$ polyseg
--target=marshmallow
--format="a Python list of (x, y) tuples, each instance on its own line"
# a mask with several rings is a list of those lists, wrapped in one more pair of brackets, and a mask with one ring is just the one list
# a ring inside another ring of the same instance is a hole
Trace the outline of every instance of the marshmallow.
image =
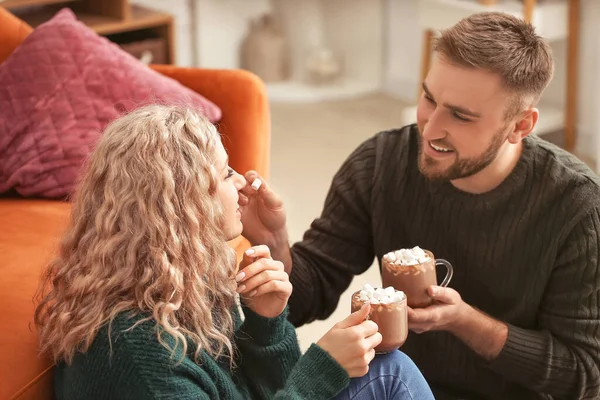
[(358, 297), (361, 302), (369, 302), (374, 305), (381, 304), (388, 304), (402, 301), (406, 298), (404, 292), (395, 290), (392, 286), (385, 288), (378, 288), (376, 289), (372, 286), (366, 283), (360, 291)]
[(258, 190), (262, 184), (262, 181), (260, 179), (256, 178), (251, 185), (251, 186), (254, 190), (258, 191)]
[(394, 263), (397, 259), (395, 252), (389, 252), (384, 256), (389, 262)]
[(363, 290), (362, 289), (359, 293), (359, 300), (363, 302), (369, 301), (370, 300), (370, 296)]
[(429, 261), (430, 259), (429, 255), (422, 249), (418, 246), (413, 247), (415, 248), (409, 249), (402, 249), (390, 252), (384, 255), (384, 257), (388, 262), (392, 264), (407, 265), (415, 265), (423, 263)]

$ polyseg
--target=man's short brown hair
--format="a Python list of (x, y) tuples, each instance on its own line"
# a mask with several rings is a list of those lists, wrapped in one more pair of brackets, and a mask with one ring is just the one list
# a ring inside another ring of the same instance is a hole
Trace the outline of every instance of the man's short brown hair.
[(461, 20), (452, 27), (441, 32), (441, 37), (436, 41), (434, 49), (444, 60), (460, 67), (483, 69), (499, 75), (505, 88), (516, 96), (507, 113), (511, 116), (519, 112), (523, 107), (535, 105), (552, 78), (554, 71), (554, 65), (551, 48), (545, 39), (536, 34), (534, 27), (520, 18), (500, 12), (485, 12), (474, 14)]

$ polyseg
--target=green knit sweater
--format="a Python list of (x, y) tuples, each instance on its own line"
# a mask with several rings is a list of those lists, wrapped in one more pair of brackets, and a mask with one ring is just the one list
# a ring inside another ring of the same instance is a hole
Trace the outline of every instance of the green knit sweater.
[[(96, 399), (208, 399), (330, 399), (348, 385), (349, 377), (343, 368), (326, 352), (314, 343), (302, 357), (294, 328), (286, 319), (287, 310), (278, 317), (271, 319), (263, 318), (247, 308), (243, 307), (245, 319), (242, 323), (238, 313), (234, 313), (237, 328), (235, 334), (236, 358), (236, 368), (231, 372), (228, 359), (214, 360), (202, 351), (199, 365), (194, 362), (194, 346), (190, 345), (182, 363), (175, 365), (182, 354), (182, 347), (178, 347), (174, 356), (157, 341), (154, 321), (148, 321), (125, 333), (140, 317), (129, 319), (121, 313), (113, 322), (111, 331), (112, 355), (106, 326), (99, 331), (92, 345), (86, 353), (78, 353), (71, 365), (59, 364), (56, 369), (55, 388), (58, 400), (79, 399), (91, 400)], [(176, 342), (168, 335), (167, 340), (172, 347)]]

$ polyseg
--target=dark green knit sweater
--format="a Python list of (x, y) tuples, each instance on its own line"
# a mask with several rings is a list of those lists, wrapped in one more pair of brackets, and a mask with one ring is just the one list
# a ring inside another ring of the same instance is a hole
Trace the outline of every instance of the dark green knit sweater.
[[(235, 336), (237, 368), (231, 373), (228, 360), (215, 360), (202, 353), (200, 366), (194, 362), (195, 347), (188, 348), (188, 353), (181, 364), (175, 365), (182, 354), (181, 345), (174, 356), (157, 341), (154, 321), (145, 322), (128, 332), (123, 332), (141, 317), (128, 319), (122, 313), (114, 320), (111, 331), (112, 356), (110, 352), (107, 327), (101, 328), (87, 353), (77, 355), (71, 365), (59, 364), (56, 369), (55, 388), (58, 400), (129, 399), (205, 399), (209, 400), (226, 399), (330, 399), (348, 385), (350, 379), (344, 369), (315, 343), (301, 356), (294, 328), (286, 319), (287, 311), (275, 319), (264, 318), (243, 307), (245, 319), (241, 324), (239, 314), (235, 313), (237, 329)], [(168, 342), (172, 347), (175, 341), (169, 336)]]
[(575, 157), (536, 136), (526, 137), (520, 160), (508, 178), (495, 190), (478, 195), (462, 192), (448, 182), (432, 182), (423, 177), (417, 168), (418, 132), (414, 124), (401, 129), (381, 133), (365, 141), (346, 161), (335, 176), (321, 216), (314, 221), (303, 240), (292, 247), (293, 265), (290, 278), (294, 288), (290, 303), (290, 319), (296, 326), (329, 316), (337, 306), (340, 294), (348, 287), (353, 277), (368, 269), (376, 256), (379, 260), (388, 251), (418, 245), (451, 262), (455, 268), (450, 287), (456, 289), (467, 303), (508, 324), (508, 340), (499, 357), (491, 363), (486, 363), (457, 338), (446, 332), (411, 333), (402, 349), (413, 359), (433, 387), (457, 392), (464, 397), (508, 400), (545, 398), (566, 399), (600, 399), (600, 191), (598, 178)]

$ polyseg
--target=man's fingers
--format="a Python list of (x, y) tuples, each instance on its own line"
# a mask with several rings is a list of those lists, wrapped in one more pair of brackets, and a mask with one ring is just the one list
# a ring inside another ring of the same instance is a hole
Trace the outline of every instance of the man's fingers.
[[(256, 179), (260, 179), (262, 183), (261, 183), (260, 187), (262, 188), (264, 184), (266, 188), (266, 183), (255, 170), (248, 170), (244, 175), (250, 186), (254, 181)], [(260, 190), (260, 189), (261, 188), (257, 189)]]
[[(282, 199), (272, 190), (266, 180), (261, 177), (256, 171), (250, 171), (246, 172), (245, 177), (248, 183), (241, 191), (244, 195), (248, 196), (252, 196), (258, 194), (264, 203), (265, 206), (270, 209), (275, 210), (282, 207), (283, 203)], [(251, 186), (257, 178), (261, 181), (260, 185), (257, 190)]]
[(432, 285), (428, 289), (428, 294), (435, 300), (442, 303), (449, 304), (457, 304), (461, 299), (459, 294), (455, 290), (450, 288)]
[(408, 307), (407, 308), (408, 326), (409, 330), (419, 334), (425, 331), (425, 327), (429, 325), (429, 322), (427, 322), (427, 314), (426, 309), (415, 309)]
[(249, 171), (244, 174), (244, 178), (247, 180), (247, 185), (241, 189), (242, 193), (247, 196), (252, 196), (258, 193), (258, 192), (267, 190), (267, 184), (263, 178), (261, 178), (259, 174), (255, 171)]
[(415, 309), (408, 307), (407, 306), (407, 311), (408, 321), (411, 323), (419, 323), (428, 322), (431, 318), (431, 312), (427, 308), (419, 309)]
[(427, 331), (429, 330), (425, 327), (421, 325), (410, 326), (409, 324), (409, 330), (417, 334), (420, 334)]

